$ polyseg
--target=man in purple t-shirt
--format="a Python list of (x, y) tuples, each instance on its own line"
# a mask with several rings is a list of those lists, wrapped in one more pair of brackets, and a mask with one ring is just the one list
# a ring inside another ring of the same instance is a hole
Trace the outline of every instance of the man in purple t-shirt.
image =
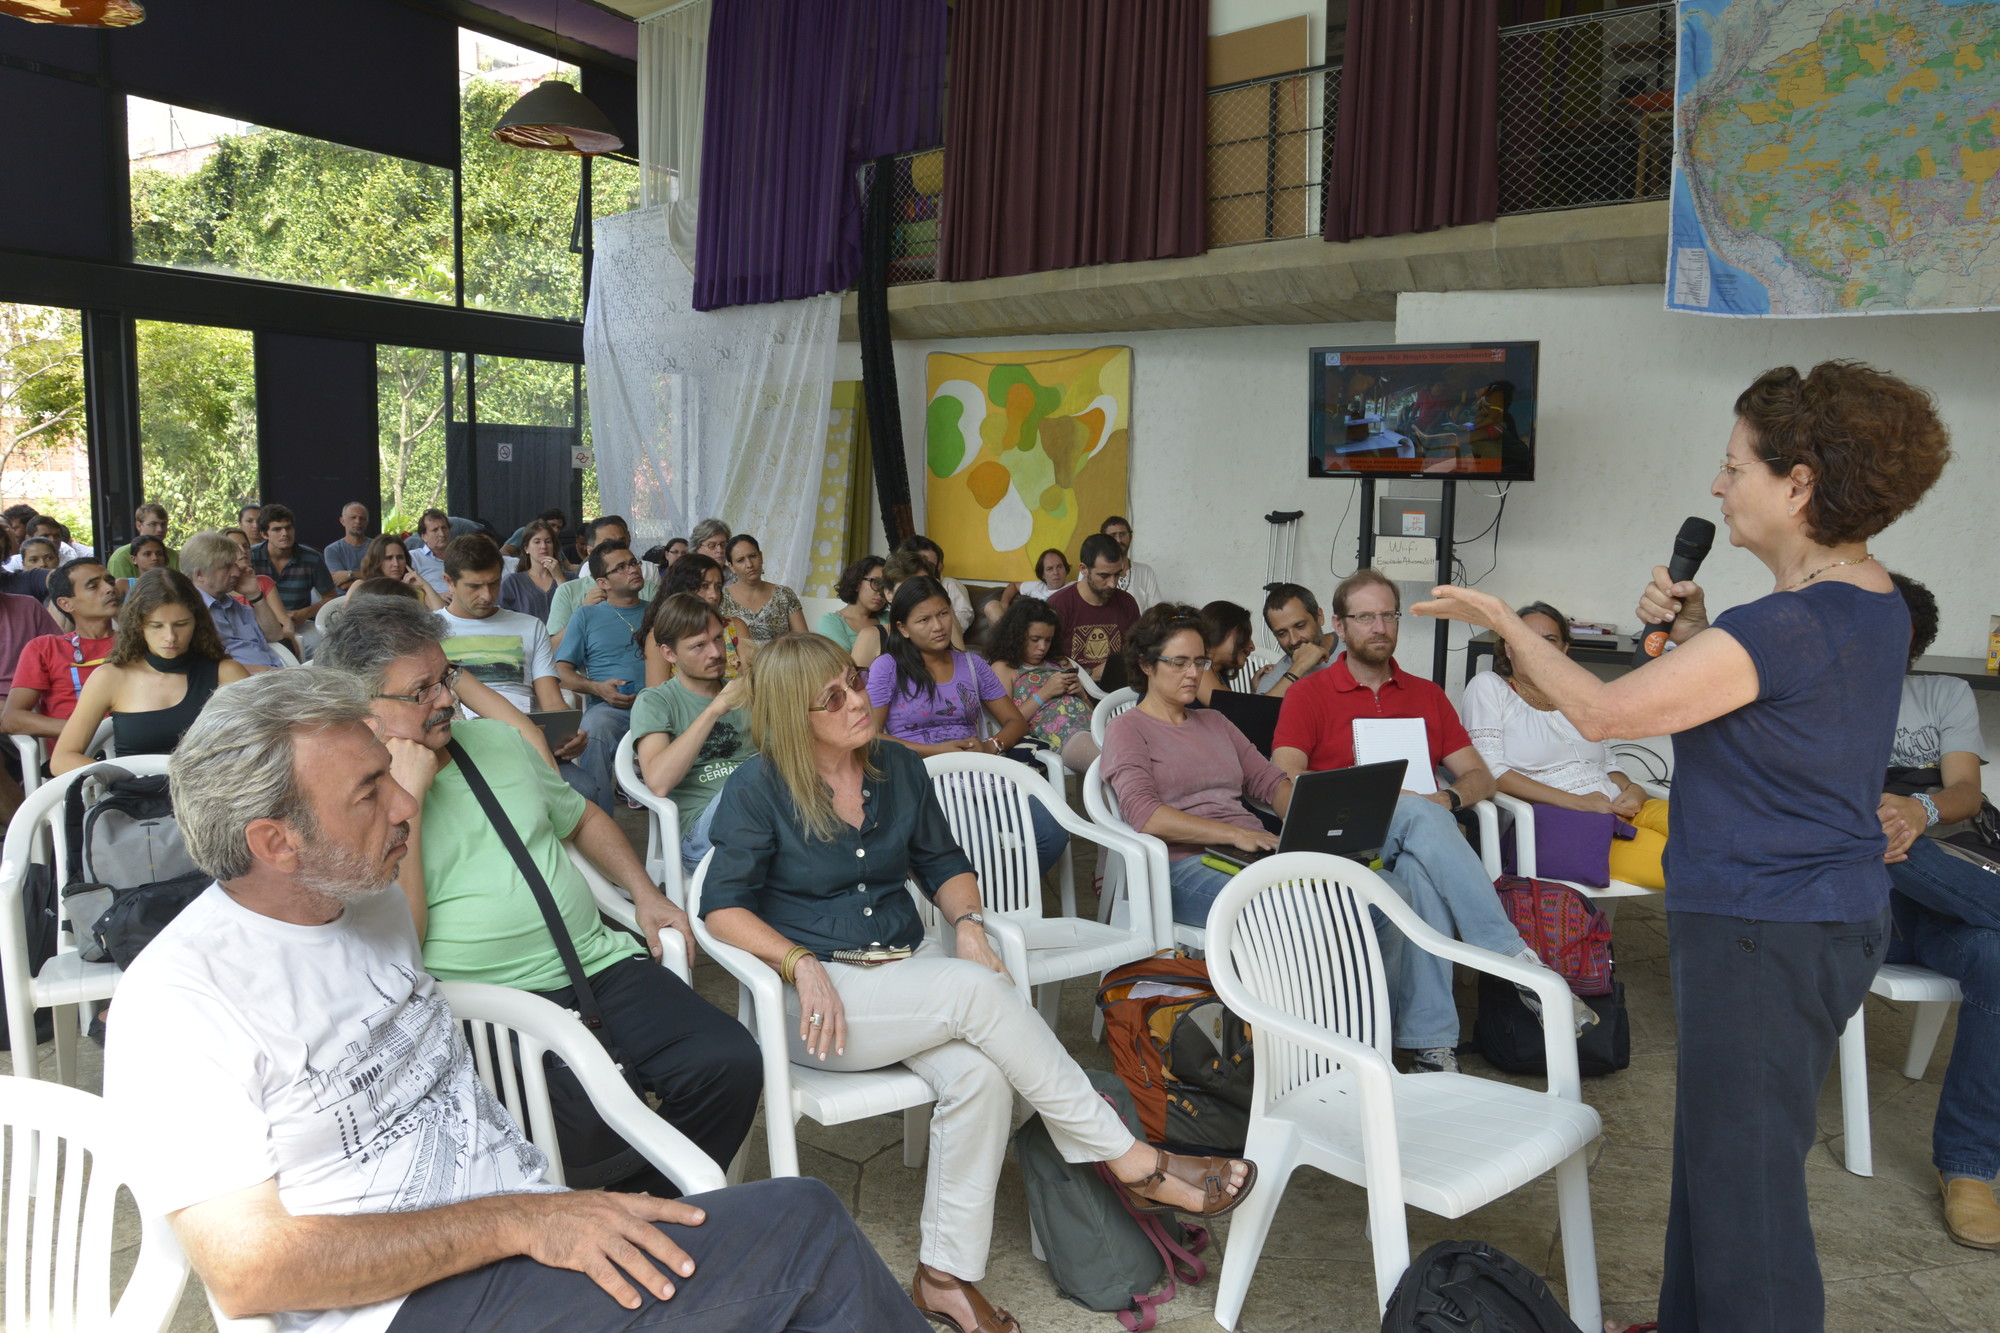
[(1123, 568), (1123, 550), (1113, 538), (1100, 533), (1085, 539), (1079, 556), (1083, 572), (1078, 582), (1060, 589), (1048, 601), (1060, 624), (1055, 650), (1088, 672), (1094, 680), (1101, 678), (1105, 662), (1123, 651), (1126, 635), (1141, 616), (1136, 600), (1117, 585)]

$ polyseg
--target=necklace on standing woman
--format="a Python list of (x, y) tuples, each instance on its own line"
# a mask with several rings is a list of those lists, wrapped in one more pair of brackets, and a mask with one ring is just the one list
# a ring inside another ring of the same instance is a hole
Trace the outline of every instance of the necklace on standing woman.
[(1870, 562), (1875, 559), (1872, 554), (1864, 552), (1862, 556), (1847, 560), (1836, 561), (1816, 569), (1795, 583), (1779, 591), (1796, 591), (1826, 572), (1840, 567)]

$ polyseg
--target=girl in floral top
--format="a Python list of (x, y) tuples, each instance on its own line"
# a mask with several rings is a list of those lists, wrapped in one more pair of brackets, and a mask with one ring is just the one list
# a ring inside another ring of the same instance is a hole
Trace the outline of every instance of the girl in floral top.
[(987, 645), (994, 675), (1009, 689), (1009, 696), (1029, 723), (1029, 734), (1058, 750), (1070, 771), (1082, 773), (1099, 754), (1090, 726), (1092, 708), (1079, 683), (1075, 665), (1049, 656), (1059, 627), (1057, 616), (1044, 600), (1026, 595), (1015, 598), (996, 626)]
[(738, 620), (747, 626), (753, 641), (761, 645), (787, 633), (807, 633), (802, 605), (792, 588), (764, 581), (762, 549), (756, 538), (747, 534), (736, 534), (728, 542), (728, 563), (737, 580), (722, 592), (719, 610), (725, 620)]

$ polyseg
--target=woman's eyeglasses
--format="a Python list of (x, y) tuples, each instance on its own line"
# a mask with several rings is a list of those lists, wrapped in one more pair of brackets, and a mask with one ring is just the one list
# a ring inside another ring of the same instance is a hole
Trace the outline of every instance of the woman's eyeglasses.
[(1192, 668), (1198, 671), (1207, 671), (1214, 664), (1210, 657), (1163, 656), (1155, 659), (1157, 665), (1173, 671), (1184, 672)]
[(1755, 463), (1766, 463), (1776, 461), (1783, 461), (1783, 456), (1773, 456), (1753, 459), (1743, 463), (1734, 463), (1725, 458), (1719, 467), (1718, 475), (1726, 474), (1733, 480), (1744, 469)]
[(808, 707), (808, 712), (837, 711), (846, 708), (853, 697), (859, 696), (865, 704), (867, 700), (867, 693), (859, 672), (852, 672), (843, 681), (830, 686), (819, 702)]

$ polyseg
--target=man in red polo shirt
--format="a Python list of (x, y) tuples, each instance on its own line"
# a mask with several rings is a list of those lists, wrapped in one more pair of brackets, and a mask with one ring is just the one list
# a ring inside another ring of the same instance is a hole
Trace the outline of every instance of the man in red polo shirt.
[[(1291, 775), (1353, 766), (1355, 720), (1370, 718), (1421, 718), (1426, 724), (1431, 762), (1451, 773), (1451, 783), (1428, 795), (1403, 792), (1382, 851), (1385, 878), (1427, 923), (1446, 935), (1506, 956), (1538, 961), (1505, 913), (1480, 860), (1465, 839), (1453, 815), (1461, 808), (1490, 796), (1497, 786), (1444, 691), (1431, 681), (1399, 672), (1395, 662), (1401, 599), (1395, 584), (1375, 569), (1362, 569), (1339, 584), (1332, 597), (1332, 612), (1348, 650), (1323, 669), (1294, 683), (1284, 698), (1273, 741), (1272, 761)], [(1414, 1053), (1412, 1070), (1456, 1072), (1459, 1025), (1448, 961), (1420, 949), (1406, 948), (1399, 933), (1387, 932), (1382, 939), (1390, 976), (1395, 1044)]]

